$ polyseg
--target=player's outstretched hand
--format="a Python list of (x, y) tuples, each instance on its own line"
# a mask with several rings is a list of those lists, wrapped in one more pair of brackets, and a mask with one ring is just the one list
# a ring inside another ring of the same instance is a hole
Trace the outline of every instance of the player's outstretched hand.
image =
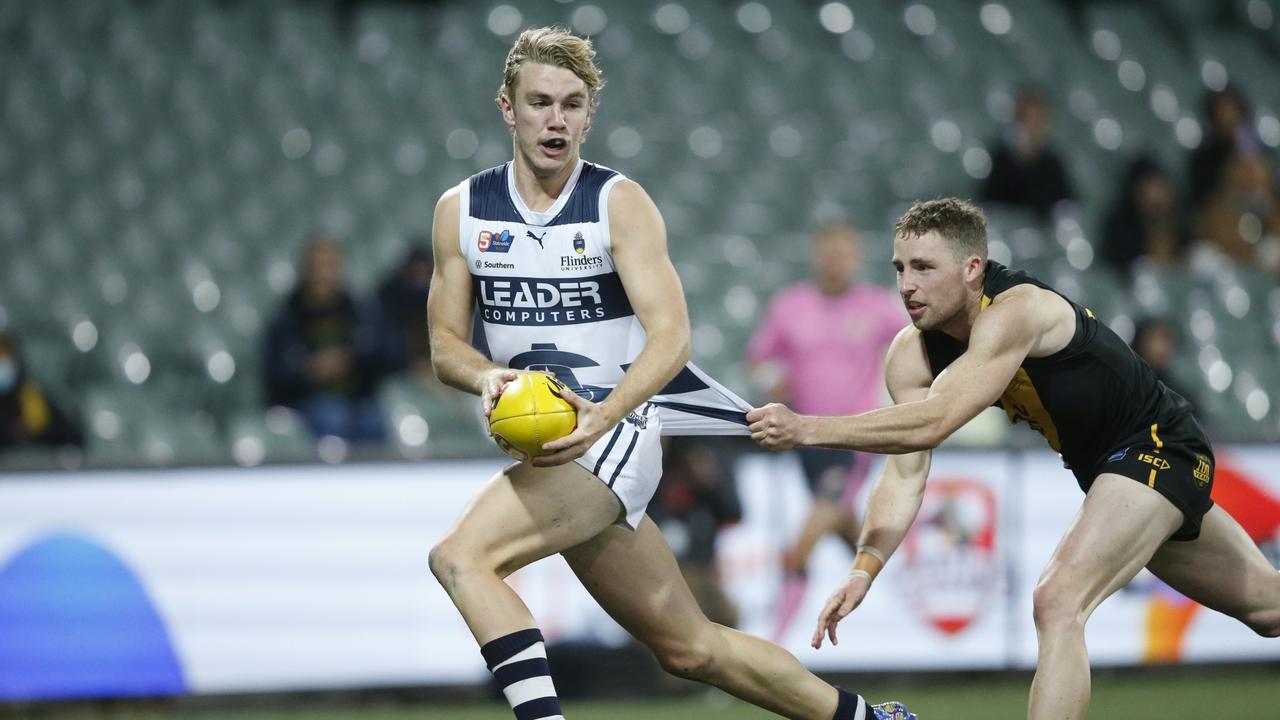
[(819, 616), (817, 626), (811, 642), (812, 648), (821, 649), (824, 633), (829, 637), (832, 645), (838, 645), (836, 630), (838, 623), (860, 605), (870, 588), (871, 580), (862, 571), (849, 575), (829, 598)]
[(481, 383), (481, 398), (483, 413), (486, 418), (490, 416), (495, 403), (508, 383), (516, 379), (519, 374), (519, 370), (498, 368), (488, 371), (483, 377)]
[(547, 454), (532, 459), (532, 465), (546, 467), (564, 464), (583, 456), (602, 435), (617, 423), (606, 417), (606, 411), (599, 405), (581, 397), (567, 387), (560, 393), (562, 397), (574, 407), (577, 415), (577, 425), (569, 435), (544, 444), (543, 449)]
[(762, 407), (751, 410), (746, 415), (752, 439), (764, 448), (771, 450), (787, 450), (803, 444), (800, 435), (803, 419), (784, 405), (777, 403), (771, 403)]

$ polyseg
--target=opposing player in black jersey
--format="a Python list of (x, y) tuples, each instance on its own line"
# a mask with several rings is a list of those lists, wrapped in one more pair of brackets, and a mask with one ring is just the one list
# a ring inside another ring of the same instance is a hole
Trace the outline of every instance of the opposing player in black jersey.
[(898, 287), (912, 321), (896, 338), (888, 353), (885, 381), (896, 405), (849, 417), (802, 417), (777, 403), (748, 413), (754, 440), (770, 450), (815, 445), (891, 455), (871, 494), (852, 572), (823, 607), (812, 643), (817, 649), (826, 633), (834, 644), (837, 624), (861, 602), (887, 557), (898, 547), (919, 510), (933, 448), (986, 407), (998, 403), (1014, 421), (1025, 420), (1059, 452), (1086, 494), (1084, 503), (1039, 580), (1033, 600), (1040, 654), (1029, 705), (1029, 717), (1038, 720), (1084, 718), (1091, 687), (1083, 626), (1094, 609), (1145, 566), (1175, 589), (1211, 608), (1236, 618), (1264, 637), (1280, 637), (1280, 576), (1239, 525), (1210, 499), (1214, 462), (1212, 451), (1186, 401), (1163, 385), (1111, 330), (1091, 313), (1033, 278), (987, 260), (985, 217), (978, 208), (957, 199), (917, 202), (895, 225), (893, 262), (898, 272)]

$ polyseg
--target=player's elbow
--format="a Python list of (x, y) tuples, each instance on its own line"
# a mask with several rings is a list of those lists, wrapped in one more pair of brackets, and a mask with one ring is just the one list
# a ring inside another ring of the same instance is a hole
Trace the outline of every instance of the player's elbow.
[(431, 365), (435, 377), (442, 382), (450, 385), (449, 379), (450, 375), (449, 370), (450, 366), (449, 359), (453, 354), (452, 350), (460, 340), (457, 336), (444, 328), (432, 327), (429, 332), (429, 338)]
[(447, 385), (449, 384), (447, 380), (441, 365), (433, 360), (431, 364), (432, 368), (432, 373), (435, 379), (439, 382)]
[(662, 334), (655, 339), (659, 346), (665, 349), (671, 359), (673, 366), (683, 366), (691, 360), (691, 337), (688, 331), (673, 330)]
[(443, 353), (435, 352), (433, 347), (433, 351), (431, 354), (431, 365), (433, 374), (438, 381), (445, 382), (444, 369), (444, 364), (442, 358)]
[(946, 404), (934, 398), (930, 398), (921, 406), (913, 432), (909, 433), (909, 448), (906, 452), (916, 452), (936, 449), (954, 430), (950, 421)]
[(918, 430), (918, 450), (932, 450), (937, 448), (976, 414), (954, 403), (946, 402), (942, 396), (935, 396), (928, 399), (920, 415)]
[(919, 429), (908, 439), (904, 453), (927, 451), (935, 449), (945, 440), (949, 433), (944, 432), (943, 428), (936, 424), (930, 424)]
[(676, 349), (678, 364), (683, 366), (689, 362), (692, 354), (691, 341), (690, 337), (687, 333), (682, 335)]

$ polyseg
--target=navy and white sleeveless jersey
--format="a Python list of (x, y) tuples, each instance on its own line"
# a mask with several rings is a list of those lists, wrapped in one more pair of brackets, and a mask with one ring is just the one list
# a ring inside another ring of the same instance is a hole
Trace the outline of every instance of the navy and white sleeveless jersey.
[[(608, 193), (624, 176), (611, 169), (580, 160), (557, 201), (543, 213), (530, 210), (516, 191), (512, 162), (475, 174), (461, 185), (459, 231), (461, 250), (469, 265), (482, 335), (475, 342), (494, 362), (514, 368), (550, 371), (582, 397), (598, 402), (607, 396), (645, 346), (646, 335), (631, 306), (612, 257), (608, 211)], [(747, 434), (745, 413), (751, 406), (690, 363), (651, 401), (661, 414), (663, 434), (688, 435)]]

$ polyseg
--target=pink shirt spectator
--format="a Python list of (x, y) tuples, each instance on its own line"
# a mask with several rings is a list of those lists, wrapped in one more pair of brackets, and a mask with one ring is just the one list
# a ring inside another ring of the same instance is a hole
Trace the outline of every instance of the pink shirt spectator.
[(788, 404), (799, 413), (815, 415), (850, 415), (879, 407), (884, 392), (883, 363), (889, 344), (909, 320), (899, 296), (893, 291), (865, 282), (858, 284), (840, 296), (826, 296), (812, 283), (805, 282), (783, 289), (771, 301), (762, 324), (756, 331), (749, 345), (748, 356), (753, 364), (772, 362), (781, 364), (790, 394)]

